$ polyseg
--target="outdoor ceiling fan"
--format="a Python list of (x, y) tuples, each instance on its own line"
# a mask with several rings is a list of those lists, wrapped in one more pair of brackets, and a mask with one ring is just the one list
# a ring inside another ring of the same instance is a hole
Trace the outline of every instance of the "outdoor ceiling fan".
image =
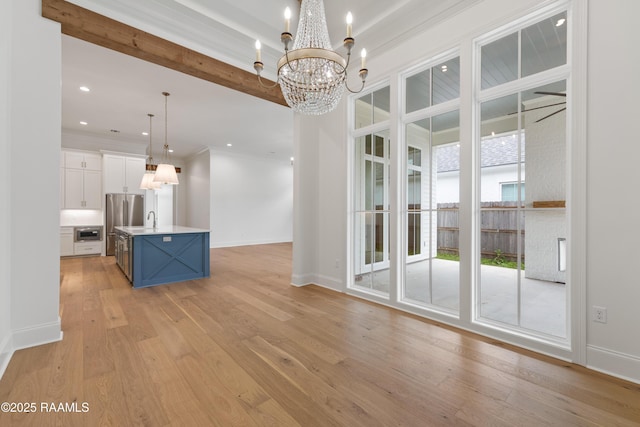
[[(547, 105), (523, 110), (520, 112), (526, 112), (546, 108), (563, 105), (566, 105), (566, 101), (554, 103)], [(566, 98), (566, 94), (558, 92), (536, 91), (535, 94), (557, 96)], [(566, 106), (565, 106), (535, 121), (537, 123), (542, 121), (554, 115), (566, 110)], [(518, 112), (507, 113), (510, 115), (517, 114)]]

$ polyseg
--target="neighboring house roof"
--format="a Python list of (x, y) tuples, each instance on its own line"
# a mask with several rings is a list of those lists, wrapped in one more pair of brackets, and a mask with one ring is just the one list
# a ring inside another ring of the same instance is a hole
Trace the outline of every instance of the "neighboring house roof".
[[(514, 134), (505, 136), (487, 137), (482, 140), (481, 153), (481, 168), (513, 164), (518, 164), (518, 141)], [(459, 144), (452, 144), (436, 147), (435, 151), (437, 164), (437, 173), (457, 171), (461, 169), (459, 162), (460, 157), (459, 152), (460, 151)], [(520, 161), (524, 163), (525, 155), (525, 144), (524, 133), (522, 133), (522, 155)]]

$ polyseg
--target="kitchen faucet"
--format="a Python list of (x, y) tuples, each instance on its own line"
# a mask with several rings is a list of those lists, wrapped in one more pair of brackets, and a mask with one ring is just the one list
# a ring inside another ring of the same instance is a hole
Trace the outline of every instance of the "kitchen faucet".
[(149, 212), (147, 216), (147, 220), (149, 220), (150, 215), (153, 214), (153, 227), (154, 229), (157, 228), (156, 215), (157, 214), (153, 211), (149, 211)]

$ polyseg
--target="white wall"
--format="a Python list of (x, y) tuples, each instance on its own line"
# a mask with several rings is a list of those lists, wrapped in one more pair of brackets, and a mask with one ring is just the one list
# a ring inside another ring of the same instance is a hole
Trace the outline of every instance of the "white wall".
[(117, 139), (69, 130), (66, 129), (62, 131), (62, 137), (61, 144), (63, 148), (75, 149), (95, 152), (99, 155), (101, 150), (112, 151), (110, 152), (143, 155), (147, 155), (148, 142), (143, 142), (120, 138)]
[[(316, 117), (312, 117), (294, 114), (294, 170), (293, 193), (294, 208), (293, 229), (292, 284), (298, 286), (313, 283), (322, 283), (314, 277), (317, 271), (318, 235), (317, 223), (318, 219), (319, 173), (319, 126), (323, 120), (329, 120), (334, 114)], [(339, 191), (347, 191), (342, 186), (338, 186)], [(325, 275), (331, 277), (333, 272), (326, 272)], [(336, 165), (336, 169), (340, 169), (340, 165)]]
[(186, 215), (186, 226), (205, 229), (209, 229), (210, 225), (211, 211), (210, 206), (211, 202), (210, 197), (211, 193), (210, 174), (210, 154), (208, 149), (189, 160), (186, 164), (183, 175), (187, 190)]
[(618, 0), (605, 2), (590, 0), (589, 5), (588, 99), (588, 123), (587, 264), (587, 305), (590, 310), (593, 305), (607, 307), (608, 324), (588, 322), (588, 365), (615, 373), (635, 368), (633, 379), (640, 381), (640, 338), (637, 327), (640, 323), (640, 287), (636, 262), (640, 255), (640, 230), (637, 225), (640, 202), (636, 189), (638, 180), (637, 161), (640, 156), (637, 125), (637, 96), (628, 96), (640, 93), (638, 74), (640, 67), (640, 51), (637, 45), (637, 18), (640, 14), (640, 3), (635, 0)]
[[(640, 229), (635, 226), (640, 200), (635, 196), (636, 166), (640, 151), (634, 126), (637, 109), (634, 97), (620, 94), (640, 93), (640, 84), (636, 76), (640, 61), (635, 36), (635, 19), (640, 13), (640, 3), (635, 0), (617, 0), (606, 2), (591, 0), (589, 6), (588, 92), (587, 167), (587, 266), (586, 284), (588, 317), (586, 342), (587, 359), (580, 362), (595, 369), (640, 382), (640, 341), (636, 330), (640, 320), (640, 288), (634, 260), (639, 254)], [(347, 262), (346, 248), (350, 237), (346, 229), (348, 213), (346, 203), (348, 193), (346, 177), (347, 157), (344, 148), (349, 136), (344, 121), (347, 111), (344, 99), (335, 113), (311, 120), (296, 117), (294, 139), (297, 161), (295, 178), (297, 198), (304, 198), (306, 204), (296, 200), (293, 283), (313, 282), (338, 290), (345, 290), (347, 275), (335, 269), (335, 256), (341, 265)], [(371, 52), (368, 64), (370, 85), (388, 77), (394, 83), (398, 71), (462, 43), (467, 56), (461, 59), (461, 67), (470, 67), (471, 45), (473, 38), (522, 16), (540, 5), (538, 1), (485, 0), (445, 22), (398, 45), (388, 53)], [(461, 148), (463, 168), (470, 165), (470, 113), (464, 109), (461, 113)], [(607, 307), (609, 318), (607, 325), (591, 322), (590, 309), (593, 304)], [(470, 74), (464, 71), (461, 92), (462, 102), (470, 105), (472, 98)], [(534, 346), (518, 338), (485, 329), (477, 330), (525, 346)], [(470, 229), (472, 222), (471, 210), (468, 203), (460, 209), (462, 224)], [(464, 287), (472, 280), (471, 269), (463, 265), (460, 272)], [(464, 314), (459, 322), (462, 327), (476, 328)], [(470, 304), (469, 295), (461, 295), (463, 305)], [(469, 188), (463, 188), (462, 196), (470, 195)], [(584, 342), (575, 352), (584, 352)], [(462, 179), (470, 180), (466, 171)], [(574, 265), (585, 265), (579, 259)], [(318, 209), (311, 215), (309, 209)], [(550, 348), (538, 351), (556, 351)]]
[[(3, 169), (10, 174), (10, 193), (3, 199), (9, 202), (3, 215), (4, 222), (3, 234), (10, 230), (6, 239), (2, 239), (3, 250), (2, 262), (7, 262), (10, 268), (2, 268), (3, 284), (0, 288), (1, 304), (5, 304), (9, 296), (10, 306), (0, 317), (0, 344), (6, 337), (6, 317), (9, 312), (12, 346), (16, 349), (61, 339), (59, 312), (59, 172), (61, 108), (60, 84), (61, 76), (61, 41), (59, 24), (40, 17), (40, 0), (13, 0), (9, 7), (3, 6), (2, 27), (9, 26), (11, 54), (3, 56), (3, 65), (9, 59), (9, 77), (1, 80), (2, 90), (7, 96), (9, 111), (1, 116), (4, 122), (2, 138), (8, 138), (6, 164)], [(11, 283), (7, 292), (6, 279)]]
[(211, 151), (210, 161), (211, 209), (210, 215), (211, 247), (224, 247), (292, 241), (293, 215), (293, 169), (289, 159), (275, 159), (215, 151)]
[[(10, 126), (11, 120), (10, 112), (11, 104), (11, 68), (10, 64), (12, 37), (12, 1), (3, 6), (3, 12), (0, 16), (0, 200), (9, 200), (11, 192), (11, 164), (9, 145), (11, 138)], [(10, 242), (11, 238), (10, 205), (3, 202), (0, 206), (0, 225), (4, 238), (0, 239), (0, 378), (10, 359), (12, 351), (10, 318), (11, 278), (11, 264), (10, 260), (11, 250)]]

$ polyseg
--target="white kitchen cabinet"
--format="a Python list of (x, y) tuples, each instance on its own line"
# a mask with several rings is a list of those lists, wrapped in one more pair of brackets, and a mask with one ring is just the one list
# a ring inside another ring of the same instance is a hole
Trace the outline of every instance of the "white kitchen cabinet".
[(144, 194), (144, 191), (139, 188), (143, 176), (145, 172), (146, 162), (146, 158), (113, 155), (109, 154), (105, 154), (103, 158), (103, 166), (104, 188), (104, 193), (121, 193)]
[(68, 169), (76, 169), (95, 170), (99, 171), (102, 167), (102, 156), (98, 154), (87, 153), (83, 152), (69, 151), (63, 151), (64, 159), (64, 167)]
[(75, 251), (74, 244), (74, 237), (73, 235), (74, 231), (73, 227), (61, 227), (60, 232), (60, 256), (73, 256)]
[(65, 192), (66, 194), (65, 187), (65, 168), (61, 167), (63, 168), (60, 168), (60, 173), (59, 177), (60, 181), (59, 208), (64, 210), (65, 206)]
[(69, 169), (65, 168), (64, 209), (101, 209), (102, 204), (101, 171), (78, 169)]
[(80, 255), (101, 254), (101, 249), (102, 243), (100, 240), (95, 242), (78, 242), (74, 243), (73, 247), (74, 251), (74, 255)]
[(102, 155), (78, 151), (62, 151), (61, 160), (61, 171), (60, 209), (101, 209), (102, 203)]

